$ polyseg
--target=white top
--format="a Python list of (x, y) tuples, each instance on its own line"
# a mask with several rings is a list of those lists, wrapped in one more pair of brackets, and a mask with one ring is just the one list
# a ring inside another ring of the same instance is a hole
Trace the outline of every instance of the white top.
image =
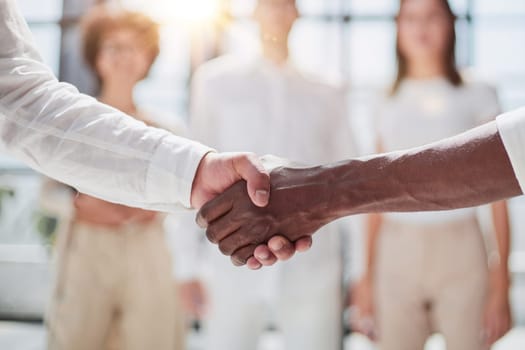
[[(500, 108), (495, 90), (484, 84), (468, 82), (459, 87), (455, 87), (443, 78), (428, 80), (405, 80), (401, 85), (398, 92), (393, 96), (388, 96), (380, 107), (377, 124), (377, 129), (379, 141), (385, 152), (406, 149), (426, 144), (456, 135), (489, 121), (499, 114)], [(477, 209), (469, 208), (460, 210), (441, 212), (407, 213), (393, 213), (385, 214), (388, 219), (412, 223), (429, 224), (461, 220), (475, 215)]]
[(513, 167), (517, 179), (523, 192), (525, 193), (525, 108), (522, 108), (502, 115), (497, 118), (498, 129), (508, 155)]
[[(316, 164), (345, 159), (356, 156), (347, 113), (345, 89), (322, 83), (317, 79), (304, 76), (289, 64), (283, 67), (279, 67), (261, 58), (245, 58), (223, 57), (203, 65), (196, 74), (193, 82), (191, 130), (196, 139), (205, 142), (222, 151), (251, 151), (261, 155), (272, 154), (303, 164)], [(175, 268), (178, 277), (184, 279), (196, 278), (199, 254), (205, 254), (216, 273), (237, 275), (246, 287), (263, 294), (272, 289), (272, 280), (281, 278), (274, 271), (288, 271), (298, 279), (304, 278), (305, 282), (323, 272), (323, 278), (339, 273), (338, 266), (341, 248), (338, 234), (318, 234), (311, 252), (299, 255), (290, 261), (273, 268), (254, 272), (232, 267), (230, 261), (209, 246), (199, 247), (198, 239), (203, 233), (188, 234), (188, 229), (196, 230), (191, 216), (185, 229), (171, 229), (176, 234), (181, 233), (175, 241)], [(326, 273), (327, 266), (333, 267)]]
[(0, 0), (0, 144), (9, 152), (35, 169), (53, 178), (76, 187), (79, 191), (114, 202), (143, 208), (170, 211), (176, 210), (179, 203), (189, 208), (192, 182), (200, 160), (211, 149), (155, 128), (148, 128), (144, 124), (77, 91), (73, 86), (58, 82), (48, 67), (44, 65), (35, 47), (27, 25), (17, 9), (16, 0)]

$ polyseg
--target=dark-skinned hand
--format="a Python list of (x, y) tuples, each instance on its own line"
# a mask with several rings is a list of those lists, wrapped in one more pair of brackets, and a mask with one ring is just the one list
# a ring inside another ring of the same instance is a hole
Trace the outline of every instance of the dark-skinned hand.
[(282, 167), (274, 169), (271, 173), (271, 188), (270, 203), (265, 207), (256, 207), (249, 199), (244, 182), (238, 182), (222, 194), (202, 207), (196, 220), (200, 226), (206, 228), (207, 238), (213, 243), (218, 244), (221, 252), (226, 255), (231, 256), (234, 264), (239, 266), (248, 263), (249, 268), (257, 268), (261, 265), (270, 265), (279, 260), (285, 260), (292, 256), (294, 252), (307, 250), (311, 244), (311, 236), (321, 227), (330, 221), (324, 208), (325, 204), (323, 198), (325, 185), (323, 181), (318, 181), (315, 168), (307, 169), (294, 169)]

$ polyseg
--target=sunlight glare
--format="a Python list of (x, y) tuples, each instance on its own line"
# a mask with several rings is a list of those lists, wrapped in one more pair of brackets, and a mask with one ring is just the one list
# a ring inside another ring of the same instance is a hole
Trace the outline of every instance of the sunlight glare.
[(123, 3), (138, 10), (143, 11), (161, 22), (170, 22), (175, 21), (190, 24), (200, 24), (215, 21), (220, 15), (220, 0), (124, 0)]

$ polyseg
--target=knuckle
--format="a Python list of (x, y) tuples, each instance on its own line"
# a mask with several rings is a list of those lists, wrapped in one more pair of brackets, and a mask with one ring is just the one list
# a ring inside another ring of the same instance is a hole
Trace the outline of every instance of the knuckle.
[(236, 155), (235, 159), (238, 163), (236, 164), (243, 164), (243, 165), (250, 162), (250, 153), (244, 153), (244, 152)]
[(244, 157), (251, 160), (253, 159), (257, 159), (258, 158), (256, 154), (257, 153), (251, 152), (247, 152), (243, 153)]

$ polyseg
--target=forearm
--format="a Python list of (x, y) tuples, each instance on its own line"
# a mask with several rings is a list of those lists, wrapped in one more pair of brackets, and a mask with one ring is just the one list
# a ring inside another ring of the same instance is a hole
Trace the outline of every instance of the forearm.
[(336, 217), (369, 212), (430, 211), (454, 209), (484, 204), (519, 195), (521, 190), (494, 122), (455, 137), (424, 147), (402, 152), (379, 155), (367, 159), (346, 161), (335, 165), (323, 167), (317, 170), (319, 178), (324, 178), (326, 183), (332, 183), (324, 198), (329, 208), (329, 216)]
[(196, 168), (207, 149), (158, 129), (149, 128), (118, 111), (77, 92), (73, 87), (58, 82), (39, 62), (24, 58), (25, 66), (7, 79), (3, 78), (10, 69), (7, 59), (0, 58), (0, 135), (4, 146), (13, 155), (38, 171), (74, 187), (80, 191), (114, 202), (153, 209), (166, 210), (182, 202), (189, 207), (189, 192)]
[(370, 214), (367, 218), (366, 246), (366, 255), (364, 277), (370, 279), (373, 277), (375, 267), (376, 253), (376, 243), (379, 236), (383, 220), (382, 215), (380, 214)]
[(491, 205), (494, 228), (493, 229), (495, 246), (497, 247), (491, 249), (489, 256), (489, 267), (491, 272), (491, 276), (495, 283), (498, 283), (501, 288), (508, 288), (510, 275), (509, 277), (508, 261), (510, 252), (510, 227), (507, 204), (504, 200)]
[[(267, 241), (275, 235), (284, 235), (290, 242), (314, 234), (321, 227), (341, 217), (365, 213), (425, 211), (446, 210), (476, 206), (522, 194), (515, 172), (523, 156), (509, 151), (514, 160), (511, 165), (505, 146), (510, 141), (507, 133), (504, 146), (495, 122), (449, 139), (426, 146), (402, 152), (378, 155), (364, 159), (350, 160), (318, 167), (297, 169), (283, 167), (274, 169), (271, 173), (271, 201), (265, 208), (255, 207), (247, 198), (245, 184), (241, 183), (234, 185), (223, 194), (203, 207), (199, 212), (198, 221), (202, 227), (207, 227), (207, 238), (217, 244), (224, 254), (233, 256), (235, 261), (244, 262), (252, 255), (256, 246)], [(525, 121), (520, 111), (517, 115), (521, 130), (525, 130)], [(522, 136), (519, 132), (515, 137), (520, 141)]]
[(191, 186), (196, 169), (203, 156), (209, 149), (154, 128), (150, 128), (114, 109), (99, 103), (87, 96), (81, 94), (72, 86), (58, 82), (52, 73), (40, 59), (26, 24), (16, 9), (16, 0), (0, 1), (0, 44), (2, 48), (0, 55), (0, 136), (2, 144), (13, 155), (35, 169), (55, 179), (73, 186), (80, 191), (114, 202), (151, 209), (173, 210), (179, 202), (189, 207)]

